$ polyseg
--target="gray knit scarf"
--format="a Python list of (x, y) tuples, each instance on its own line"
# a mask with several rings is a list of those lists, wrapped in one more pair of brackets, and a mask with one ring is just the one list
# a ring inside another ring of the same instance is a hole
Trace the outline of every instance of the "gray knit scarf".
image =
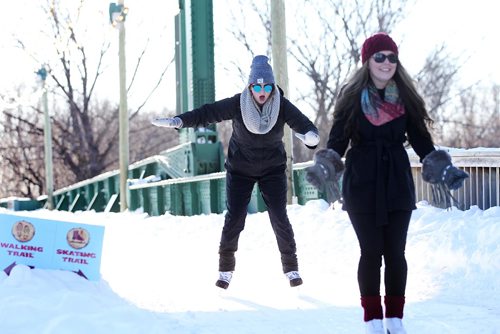
[(262, 107), (262, 111), (254, 99), (249, 88), (245, 88), (240, 97), (240, 105), (244, 124), (249, 131), (255, 134), (266, 134), (271, 130), (276, 123), (279, 114), (280, 102), (280, 91), (276, 88), (274, 89), (272, 94)]

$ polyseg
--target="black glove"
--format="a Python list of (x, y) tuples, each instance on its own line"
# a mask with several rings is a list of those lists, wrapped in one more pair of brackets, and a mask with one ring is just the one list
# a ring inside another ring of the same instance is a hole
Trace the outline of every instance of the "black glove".
[(306, 169), (306, 180), (316, 188), (321, 191), (326, 192), (329, 202), (332, 203), (341, 198), (339, 181), (344, 169), (344, 165), (338, 153), (331, 149), (321, 149), (316, 152), (314, 156), (314, 165)]
[(423, 180), (432, 184), (444, 184), (451, 190), (455, 190), (461, 187), (465, 179), (469, 177), (467, 173), (459, 169), (452, 165), (451, 158), (447, 152), (442, 150), (437, 150), (430, 153), (423, 159), (422, 175)]

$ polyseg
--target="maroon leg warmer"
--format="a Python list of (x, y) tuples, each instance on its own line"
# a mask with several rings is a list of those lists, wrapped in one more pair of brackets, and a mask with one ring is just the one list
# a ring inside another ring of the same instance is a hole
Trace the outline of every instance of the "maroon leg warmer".
[(379, 296), (362, 296), (361, 299), (361, 304), (364, 310), (364, 322), (369, 321), (375, 319), (382, 319), (383, 317), (383, 312), (381, 302), (381, 297)]
[(403, 312), (405, 301), (405, 297), (403, 296), (386, 296), (384, 297), (385, 309), (385, 318), (389, 318), (395, 317), (403, 319)]

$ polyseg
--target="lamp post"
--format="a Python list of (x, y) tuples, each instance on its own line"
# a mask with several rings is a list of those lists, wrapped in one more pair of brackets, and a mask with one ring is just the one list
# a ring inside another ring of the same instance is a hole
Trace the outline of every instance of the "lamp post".
[(46, 205), (47, 209), (51, 210), (54, 208), (53, 201), (53, 177), (52, 154), (52, 143), (51, 126), (49, 114), (48, 109), (48, 102), (46, 82), (47, 72), (46, 68), (43, 65), (36, 73), (42, 81), (42, 87), (43, 91), (42, 102), (44, 114), (44, 144), (45, 160), (46, 182), (47, 200)]
[(127, 102), (126, 79), (125, 39), (125, 27), (124, 22), (129, 9), (124, 6), (124, 0), (119, 0), (118, 3), (110, 3), (109, 10), (110, 23), (119, 30), (119, 79), (120, 95), (119, 118), (119, 148), (120, 182), (120, 210), (123, 211), (127, 210), (128, 206), (127, 201), (127, 184), (129, 164), (129, 120)]

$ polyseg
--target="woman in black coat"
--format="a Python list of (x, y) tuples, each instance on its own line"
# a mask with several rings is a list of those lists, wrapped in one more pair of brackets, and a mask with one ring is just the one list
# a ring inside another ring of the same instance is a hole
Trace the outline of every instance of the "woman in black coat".
[(201, 127), (226, 120), (232, 120), (233, 131), (229, 143), (227, 159), (225, 163), (226, 175), (227, 211), (219, 248), (219, 278), (215, 284), (219, 287), (226, 289), (230, 282), (235, 266), (235, 252), (237, 251), (239, 235), (244, 228), (248, 205), (254, 185), (257, 183), (267, 208), (273, 230), (276, 236), (284, 273), (293, 287), (303, 283), (298, 272), (298, 264), (293, 230), (286, 212), (287, 197), (286, 154), (283, 141), (284, 127), (286, 123), (296, 132), (296, 136), (310, 148), (315, 148), (319, 142), (318, 130), (304, 114), (283, 96), (283, 92), (275, 83), (273, 72), (266, 56), (257, 56), (253, 59), (248, 84), (242, 93), (198, 108), (171, 118), (162, 118), (152, 121), (154, 125), (178, 128), (183, 127)]
[[(414, 184), (409, 160), (404, 143), (409, 142), (421, 160), (430, 156), (432, 161), (435, 151), (432, 139), (427, 127), (431, 122), (422, 99), (419, 95), (410, 77), (398, 59), (398, 47), (387, 34), (378, 33), (365, 40), (361, 51), (362, 65), (342, 89), (335, 106), (333, 123), (327, 144), (328, 155), (338, 160), (345, 155), (345, 168), (342, 187), (343, 209), (347, 211), (359, 242), (361, 253), (358, 269), (358, 280), (367, 333), (385, 333), (383, 326), (383, 312), (380, 292), (382, 257), (385, 265), (384, 279), (385, 287), (385, 323), (388, 334), (406, 334), (402, 323), (407, 275), (407, 263), (405, 257), (405, 246), (412, 210), (416, 209)], [(450, 188), (460, 186), (464, 176), (447, 159), (447, 171), (453, 171), (446, 180)], [(315, 175), (307, 175), (313, 184), (320, 185)], [(440, 169), (435, 173), (444, 179), (447, 172)], [(433, 170), (442, 165), (433, 163), (429, 169)]]

